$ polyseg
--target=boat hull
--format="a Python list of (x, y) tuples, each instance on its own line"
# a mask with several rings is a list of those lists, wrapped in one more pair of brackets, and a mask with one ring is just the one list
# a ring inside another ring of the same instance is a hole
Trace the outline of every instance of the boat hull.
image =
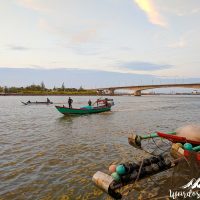
[(53, 102), (21, 102), (22, 104), (27, 105), (33, 105), (31, 104), (36, 105), (34, 104), (38, 105), (43, 104), (41, 105), (46, 105), (53, 104)]
[(96, 107), (92, 109), (77, 109), (71, 108), (71, 109), (66, 107), (56, 106), (55, 106), (57, 110), (61, 113), (65, 115), (81, 115), (92, 114), (97, 113), (106, 112), (111, 110), (111, 107)]

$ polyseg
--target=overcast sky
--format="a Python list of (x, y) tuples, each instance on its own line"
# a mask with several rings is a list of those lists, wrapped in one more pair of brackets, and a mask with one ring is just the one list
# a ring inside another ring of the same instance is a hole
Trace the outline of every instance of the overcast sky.
[(200, 50), (200, 0), (1, 0), (0, 9), (0, 68), (23, 68), (50, 69), (65, 68), (86, 70), (99, 70), (113, 72), (151, 75), (161, 77), (200, 78), (200, 58), (199, 54)]

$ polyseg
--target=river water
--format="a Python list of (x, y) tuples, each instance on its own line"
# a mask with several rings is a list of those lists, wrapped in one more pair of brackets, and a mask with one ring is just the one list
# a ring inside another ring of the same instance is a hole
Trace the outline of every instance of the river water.
[[(199, 123), (200, 115), (200, 96), (165, 96), (144, 96), (140, 97), (126, 96), (122, 96), (114, 97), (115, 105), (111, 112), (83, 116), (65, 117), (57, 111), (53, 105), (36, 105), (26, 106), (22, 105), (20, 101), (34, 100), (41, 101), (46, 100), (46, 97), (16, 97), (12, 96), (8, 97), (0, 97), (0, 199), (6, 200), (21, 199), (63, 199), (110, 199), (107, 195), (93, 185), (91, 179), (94, 173), (99, 170), (106, 172), (109, 164), (115, 161), (119, 163), (129, 160), (141, 160), (145, 153), (130, 146), (127, 140), (128, 134), (133, 131), (140, 135), (155, 131), (172, 131), (181, 126), (192, 123)], [(84, 105), (88, 102), (89, 97), (77, 97), (73, 97), (74, 102), (73, 107), (79, 107)], [(58, 102), (61, 106), (67, 101), (67, 97), (51, 97), (52, 102)], [(94, 101), (96, 97), (90, 97)]]

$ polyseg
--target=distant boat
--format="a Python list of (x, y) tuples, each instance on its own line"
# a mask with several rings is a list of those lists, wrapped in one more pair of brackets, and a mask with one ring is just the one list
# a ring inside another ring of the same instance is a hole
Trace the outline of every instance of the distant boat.
[(43, 102), (36, 101), (34, 102), (29, 101), (25, 102), (20, 101), (22, 102), (21, 103), (25, 105), (38, 104), (44, 104), (42, 105), (46, 104), (45, 105), (53, 104), (53, 102), (51, 102), (47, 97), (47, 101)]
[[(107, 102), (105, 106), (105, 104), (98, 106), (95, 107), (91, 106), (87, 106), (80, 108), (70, 108), (63, 106), (65, 105), (61, 106), (55, 106), (57, 110), (61, 113), (65, 115), (80, 115), (91, 114), (105, 112), (110, 111), (112, 106), (114, 105), (113, 100), (107, 99), (103, 100), (98, 100), (94, 103), (103, 103)], [(109, 102), (110, 100), (111, 102), (111, 103)]]

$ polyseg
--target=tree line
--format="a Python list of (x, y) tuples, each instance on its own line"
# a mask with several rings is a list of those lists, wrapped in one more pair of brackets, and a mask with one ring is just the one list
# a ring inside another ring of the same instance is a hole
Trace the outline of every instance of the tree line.
[(40, 85), (33, 84), (25, 87), (9, 87), (5, 86), (5, 87), (0, 86), (0, 93), (11, 94), (20, 94), (18, 93), (25, 94), (63, 94), (68, 93), (72, 94), (85, 93), (94, 93), (91, 91), (85, 90), (81, 85), (78, 89), (76, 88), (67, 88), (63, 82), (61, 86), (62, 87), (55, 87), (52, 89), (48, 89), (42, 81)]

